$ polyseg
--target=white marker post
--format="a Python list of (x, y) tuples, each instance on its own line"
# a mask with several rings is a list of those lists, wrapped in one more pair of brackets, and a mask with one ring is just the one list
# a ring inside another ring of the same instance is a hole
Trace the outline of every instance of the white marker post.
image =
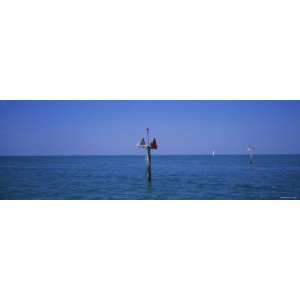
[(253, 164), (253, 158), (255, 150), (255, 147), (254, 146), (250, 146), (248, 147), (249, 157), (249, 164)]
[(147, 135), (147, 143), (146, 145), (145, 140), (143, 137), (141, 140), (137, 145), (137, 147), (142, 148), (144, 148), (146, 151), (146, 158), (145, 156), (146, 162), (146, 174), (148, 182), (151, 182), (152, 178), (151, 165), (151, 149), (156, 150), (157, 148), (157, 143), (155, 137), (150, 144), (149, 129), (149, 128), (146, 129)]

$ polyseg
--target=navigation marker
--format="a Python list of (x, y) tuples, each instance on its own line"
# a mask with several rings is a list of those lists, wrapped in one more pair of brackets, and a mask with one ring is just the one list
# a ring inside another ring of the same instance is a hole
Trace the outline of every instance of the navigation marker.
[(249, 158), (249, 164), (253, 164), (253, 158), (255, 150), (255, 147), (253, 146), (248, 146)]
[(151, 182), (152, 178), (151, 167), (151, 150), (156, 150), (157, 148), (157, 142), (155, 138), (154, 137), (152, 141), (150, 144), (149, 129), (149, 128), (146, 129), (147, 135), (147, 144), (145, 141), (144, 136), (137, 145), (138, 148), (144, 148), (146, 152), (145, 161), (146, 159), (146, 173), (148, 182)]

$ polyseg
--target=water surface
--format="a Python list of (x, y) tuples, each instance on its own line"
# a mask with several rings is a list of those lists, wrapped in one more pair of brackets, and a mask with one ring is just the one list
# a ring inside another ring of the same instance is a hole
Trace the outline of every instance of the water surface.
[(256, 155), (253, 164), (249, 164), (248, 156), (239, 155), (225, 155), (207, 156), (203, 155), (187, 156), (162, 156), (154, 155), (152, 160), (153, 178), (151, 185), (145, 179), (145, 161), (143, 156), (4, 156), (0, 157), (0, 199), (281, 199), (300, 199), (300, 155)]

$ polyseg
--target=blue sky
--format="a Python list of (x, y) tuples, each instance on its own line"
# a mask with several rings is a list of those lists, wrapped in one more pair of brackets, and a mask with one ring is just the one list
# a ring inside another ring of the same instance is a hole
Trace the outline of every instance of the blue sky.
[(214, 150), (219, 154), (246, 154), (248, 145), (255, 145), (257, 154), (300, 154), (300, 101), (0, 101), (0, 155), (60, 155), (134, 154), (143, 154), (135, 146), (137, 142), (145, 133), (145, 128), (150, 127), (152, 135), (157, 137), (159, 147), (156, 154), (207, 154)]

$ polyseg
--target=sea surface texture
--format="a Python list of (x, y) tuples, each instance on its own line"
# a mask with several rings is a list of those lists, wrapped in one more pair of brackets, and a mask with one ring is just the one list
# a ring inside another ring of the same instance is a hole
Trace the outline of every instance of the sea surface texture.
[(141, 156), (25, 156), (21, 157), (5, 156), (0, 157), (0, 199), (156, 199), (161, 200), (168, 199), (289, 199), (300, 199), (300, 155), (256, 155), (251, 165), (248, 156), (239, 155), (193, 156), (163, 156), (153, 155), (152, 160), (152, 183), (148, 183), (145, 177), (145, 158)]

